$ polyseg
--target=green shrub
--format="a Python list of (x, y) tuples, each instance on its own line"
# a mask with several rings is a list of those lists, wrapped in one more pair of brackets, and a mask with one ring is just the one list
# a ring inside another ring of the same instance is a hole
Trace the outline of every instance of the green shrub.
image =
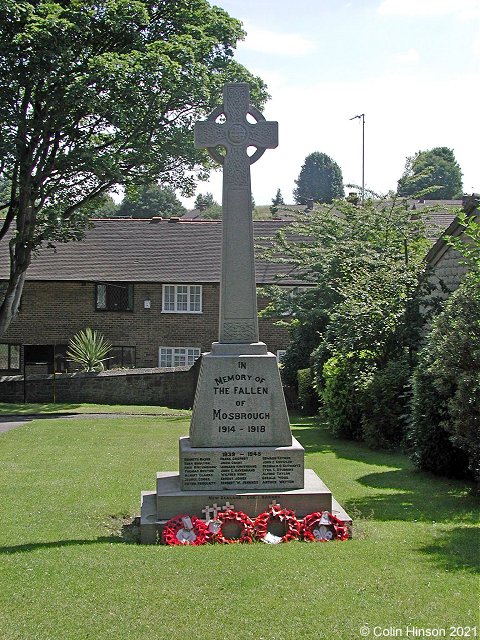
[(446, 302), (443, 312), (435, 319), (414, 378), (411, 426), (409, 430), (409, 439), (414, 459), (422, 468), (454, 476), (463, 475), (466, 471), (465, 459), (468, 459), (468, 467), (476, 479), (480, 479), (480, 281), (479, 275), (472, 272)]
[(365, 390), (363, 402), (362, 431), (365, 442), (373, 449), (388, 449), (397, 447), (403, 443), (406, 425), (407, 400), (406, 391), (411, 373), (410, 368), (406, 359), (389, 361), (382, 369), (376, 370), (371, 381)]
[(112, 347), (110, 343), (107, 342), (103, 336), (89, 328), (77, 333), (70, 341), (68, 347), (67, 355), (70, 359), (81, 367), (83, 371), (89, 372), (98, 371), (103, 371), (104, 367), (104, 362), (108, 359), (107, 356)]
[(311, 415), (316, 413), (318, 409), (318, 399), (313, 388), (313, 383), (312, 370), (309, 368), (297, 371), (298, 391), (298, 400), (300, 409), (304, 414)]
[(324, 387), (321, 394), (324, 405), (325, 415), (332, 433), (337, 436), (350, 439), (361, 440), (363, 435), (362, 428), (362, 414), (365, 390), (371, 381), (375, 368), (372, 353), (367, 351), (363, 351), (333, 356), (324, 364), (323, 371)]
[(407, 452), (418, 468), (440, 475), (461, 478), (467, 474), (468, 460), (466, 455), (452, 444), (449, 432), (443, 427), (448, 420), (448, 396), (453, 390), (445, 390), (441, 394), (435, 385), (435, 378), (431, 370), (431, 360), (425, 350), (420, 356), (419, 362), (414, 373), (412, 383), (411, 417), (407, 430), (406, 440)]

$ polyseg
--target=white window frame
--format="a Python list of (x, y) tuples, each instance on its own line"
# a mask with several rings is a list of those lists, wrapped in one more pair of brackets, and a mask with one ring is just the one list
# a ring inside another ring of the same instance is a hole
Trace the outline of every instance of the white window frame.
[[(164, 284), (162, 287), (162, 313), (202, 314), (203, 293), (203, 289), (202, 285), (194, 284)], [(198, 308), (193, 308), (197, 306), (193, 298), (199, 296)], [(182, 299), (183, 296), (187, 296), (184, 303)], [(186, 304), (186, 308), (183, 308), (183, 304)], [(172, 296), (173, 291), (173, 301), (171, 300)]]
[[(201, 356), (201, 349), (196, 347), (176, 347), (160, 346), (158, 352), (158, 366), (162, 368), (173, 368), (182, 366), (192, 366), (196, 360)], [(162, 364), (162, 358), (170, 360), (170, 364)], [(184, 359), (183, 363), (178, 362), (180, 359)]]
[(284, 350), (277, 350), (277, 362), (280, 363), (282, 359), (286, 352), (286, 349), (282, 349)]

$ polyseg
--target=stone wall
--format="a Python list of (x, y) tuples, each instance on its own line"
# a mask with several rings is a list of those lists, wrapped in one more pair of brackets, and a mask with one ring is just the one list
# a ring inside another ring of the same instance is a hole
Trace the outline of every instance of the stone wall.
[[(50, 403), (54, 401), (64, 403), (80, 403), (156, 405), (187, 409), (192, 407), (200, 360), (192, 367), (180, 367), (173, 369), (134, 369), (119, 371), (107, 371), (99, 373), (84, 373), (52, 375), (27, 375), (26, 385), (26, 402)], [(22, 403), (24, 399), (24, 381), (22, 376), (2, 376), (0, 380), (0, 402)]]

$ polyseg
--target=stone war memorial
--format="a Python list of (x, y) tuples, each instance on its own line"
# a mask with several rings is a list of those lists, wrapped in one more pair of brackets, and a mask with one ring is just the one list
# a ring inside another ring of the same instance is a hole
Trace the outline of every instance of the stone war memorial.
[[(277, 515), (276, 532), (272, 516), (272, 532), (265, 529), (264, 542), (276, 542), (283, 539), (282, 516), (294, 511), (296, 519), (304, 519), (311, 514), (322, 514), (314, 537), (322, 524), (329, 525), (328, 514), (345, 529), (352, 521), (313, 470), (304, 468), (304, 449), (292, 435), (276, 357), (259, 341), (251, 199), (250, 165), (257, 161), (265, 151), (278, 146), (278, 123), (266, 121), (260, 111), (250, 104), (248, 83), (231, 83), (224, 86), (223, 104), (215, 109), (205, 121), (195, 124), (195, 147), (207, 149), (211, 156), (223, 166), (221, 293), (219, 315), (219, 339), (202, 358), (188, 437), (181, 437), (179, 443), (179, 472), (157, 472), (156, 491), (142, 491), (140, 527), (141, 543), (155, 543), (166, 524), (178, 520), (174, 542), (187, 543), (199, 534), (199, 529), (215, 533), (222, 524), (221, 513), (241, 513), (243, 518), (254, 520), (262, 514)], [(246, 150), (252, 147), (257, 149), (250, 157)], [(218, 152), (218, 147), (225, 148), (225, 156)]]

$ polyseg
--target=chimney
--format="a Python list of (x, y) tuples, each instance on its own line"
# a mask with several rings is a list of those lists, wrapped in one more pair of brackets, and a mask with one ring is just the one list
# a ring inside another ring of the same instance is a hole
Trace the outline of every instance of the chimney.
[(308, 198), (306, 204), (306, 211), (312, 211), (314, 207), (314, 202), (313, 198)]
[(349, 192), (348, 197), (345, 199), (349, 202), (356, 206), (357, 204), (358, 206), (359, 198), (358, 193), (356, 192)]

